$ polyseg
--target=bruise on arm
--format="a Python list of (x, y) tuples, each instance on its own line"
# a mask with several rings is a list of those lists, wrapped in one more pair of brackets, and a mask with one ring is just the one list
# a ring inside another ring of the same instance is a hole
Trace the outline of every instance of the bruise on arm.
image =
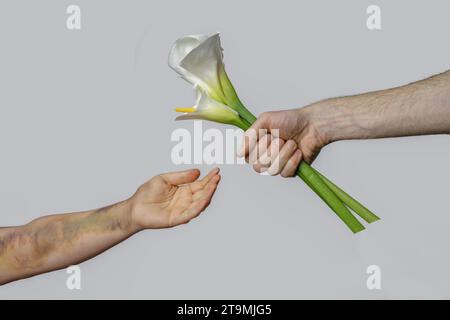
[(12, 269), (15, 270), (27, 270), (36, 268), (41, 266), (48, 253), (51, 252), (58, 242), (58, 238), (60, 233), (58, 223), (53, 223), (43, 224), (36, 222), (36, 225), (31, 224), (19, 227), (4, 228), (0, 229), (0, 271)]
[(101, 236), (112, 233), (126, 231), (129, 227), (129, 223), (128, 219), (124, 219), (122, 215), (117, 215), (115, 208), (121, 204), (117, 204), (92, 211), (84, 212), (49, 216), (40, 218), (26, 225), (20, 227), (0, 228), (0, 279), (2, 273), (13, 272), (18, 272), (22, 274), (31, 274), (37, 270), (42, 270), (48, 268), (49, 261), (56, 252), (59, 257), (71, 254), (73, 247), (85, 237), (95, 235)]

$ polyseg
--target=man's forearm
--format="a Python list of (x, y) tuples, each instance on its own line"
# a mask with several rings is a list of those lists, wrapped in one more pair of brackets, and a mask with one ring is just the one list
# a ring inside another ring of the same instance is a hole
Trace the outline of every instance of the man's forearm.
[(97, 210), (78, 213), (57, 215), (40, 218), (24, 226), (0, 229), (0, 284), (46, 272), (59, 269), (82, 262), (95, 256), (127, 238), (138, 230), (131, 224), (130, 209), (127, 202), (122, 202), (115, 205)]
[(329, 99), (311, 105), (311, 111), (319, 110), (317, 117), (317, 124), (330, 142), (339, 140), (354, 139), (363, 139), (393, 137), (417, 135), (450, 133), (450, 70), (439, 75), (420, 81), (396, 88), (368, 93), (360, 95)]

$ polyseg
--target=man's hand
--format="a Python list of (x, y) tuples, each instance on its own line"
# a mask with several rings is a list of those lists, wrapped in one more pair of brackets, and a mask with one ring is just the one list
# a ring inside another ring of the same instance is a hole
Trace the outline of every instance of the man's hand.
[(131, 213), (133, 223), (137, 229), (146, 229), (167, 228), (187, 223), (192, 219), (196, 217), (208, 206), (220, 180), (219, 169), (215, 168), (209, 174), (202, 179), (198, 180), (200, 173), (197, 169), (162, 174), (154, 177), (139, 188), (137, 192), (128, 200), (131, 205)]
[(266, 172), (271, 175), (275, 175), (280, 174), (284, 177), (290, 177), (295, 175), (299, 163), (303, 160), (309, 163), (313, 161), (320, 151), (329, 141), (325, 131), (321, 129), (322, 118), (321, 109), (313, 106), (309, 106), (304, 108), (290, 110), (270, 112), (263, 113), (251, 127), (246, 132), (242, 148), (238, 154), (245, 157), (257, 172)]
[(450, 70), (436, 76), (400, 87), (357, 95), (324, 100), (301, 109), (263, 113), (246, 133), (243, 146), (238, 155), (245, 156), (257, 172), (265, 171), (272, 175), (280, 174), (284, 177), (294, 176), (301, 160), (311, 163), (319, 153), (322, 147), (334, 141), (353, 139), (366, 139), (434, 134), (450, 134)]

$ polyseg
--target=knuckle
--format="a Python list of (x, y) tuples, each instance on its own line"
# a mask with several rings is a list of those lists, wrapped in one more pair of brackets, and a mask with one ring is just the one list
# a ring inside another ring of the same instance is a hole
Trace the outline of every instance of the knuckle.
[(297, 145), (295, 141), (293, 140), (290, 140), (286, 141), (286, 146), (289, 150), (293, 150), (293, 149), (297, 148)]
[(260, 115), (261, 120), (262, 119), (266, 119), (270, 116), (270, 112), (268, 111), (264, 112)]
[(248, 148), (252, 142), (256, 137), (256, 130), (252, 128), (250, 128), (245, 132), (244, 141), (244, 146)]
[(267, 156), (263, 156), (258, 160), (259, 162), (262, 166), (266, 166), (270, 165), (271, 161), (271, 158)]
[(279, 138), (273, 138), (273, 140), (271, 146), (272, 149), (278, 149), (281, 143), (281, 139)]
[(277, 138), (276, 143), (274, 140), (273, 147), (272, 145), (270, 152), (272, 157), (273, 156), (278, 155), (284, 144), (282, 140), (278, 139)]
[(267, 112), (263, 112), (258, 119), (264, 122), (269, 120), (272, 116), (272, 112), (268, 111)]

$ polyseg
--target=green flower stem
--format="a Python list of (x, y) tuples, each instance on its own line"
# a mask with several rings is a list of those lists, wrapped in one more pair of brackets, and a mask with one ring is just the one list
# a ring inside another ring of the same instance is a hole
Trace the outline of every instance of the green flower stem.
[(348, 194), (343, 190), (319, 172), (316, 169), (312, 168), (322, 179), (327, 185), (336, 195), (342, 202), (351, 209), (363, 219), (370, 224), (381, 219), (373, 213), (359, 202)]
[(248, 110), (240, 100), (224, 68), (219, 69), (219, 78), (220, 86), (222, 90), (223, 98), (222, 102), (226, 105), (230, 107), (239, 113), (239, 114), (247, 123), (251, 125), (256, 121), (256, 117)]
[(236, 110), (242, 118), (246, 120), (250, 125), (254, 123), (255, 122), (257, 118), (245, 107), (239, 99), (238, 98), (234, 105), (236, 109)]
[(322, 199), (336, 214), (349, 228), (353, 233), (357, 233), (365, 229), (363, 225), (357, 220), (340, 199), (336, 195), (331, 188), (329, 188), (322, 178), (314, 171), (314, 169), (305, 162), (301, 162), (297, 174), (318, 196), (322, 198)]
[(246, 131), (251, 125), (244, 119), (240, 117), (237, 119), (236, 119), (231, 123), (230, 124), (234, 125), (240, 128), (244, 131)]

